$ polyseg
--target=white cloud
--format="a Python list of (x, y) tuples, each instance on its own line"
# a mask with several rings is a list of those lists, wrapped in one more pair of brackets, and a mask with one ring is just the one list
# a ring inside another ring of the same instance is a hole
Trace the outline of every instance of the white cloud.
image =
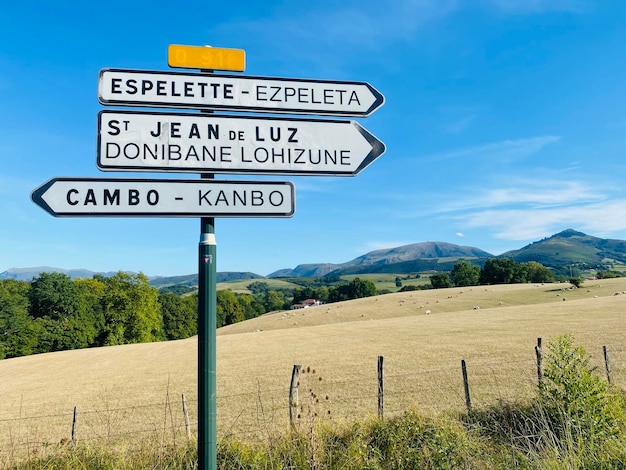
[(461, 238), (465, 237), (464, 233), (460, 232), (456, 232), (456, 236)]
[(508, 240), (536, 240), (567, 228), (574, 228), (605, 234), (626, 230), (626, 200), (622, 199), (595, 203), (576, 205), (565, 207), (524, 208), (518, 209), (494, 209), (478, 211), (456, 217), (457, 221), (465, 227), (487, 229), (493, 231), (495, 237)]
[(604, 196), (586, 184), (574, 181), (567, 182), (546, 180), (539, 182), (530, 180), (527, 185), (519, 181), (511, 182), (512, 186), (519, 185), (523, 187), (516, 187), (498, 188), (486, 191), (485, 194), (474, 202), (475, 204), (495, 206), (497, 205), (518, 204), (530, 204), (534, 206), (559, 205), (574, 203), (584, 201), (603, 199)]
[(620, 195), (613, 197), (607, 186), (577, 181), (563, 181), (547, 178), (543, 180), (518, 178), (510, 181), (508, 186), (484, 190), (470, 198), (459, 198), (452, 202), (434, 209), (433, 213), (443, 220), (454, 221), (461, 233), (466, 230), (480, 229), (492, 234), (494, 238), (512, 241), (526, 241), (537, 240), (568, 228), (572, 228), (608, 237), (617, 232), (626, 230), (626, 198)]
[(500, 161), (524, 158), (534, 154), (540, 151), (545, 147), (560, 141), (560, 136), (547, 135), (528, 138), (507, 140), (496, 142), (449, 151), (420, 158), (421, 162), (426, 159), (434, 161), (453, 159), (472, 156), (478, 156), (482, 159), (492, 158), (496, 158)]
[(529, 179), (509, 177), (502, 179), (507, 181), (507, 186), (490, 189), (471, 188), (463, 190), (459, 189), (454, 199), (433, 208), (433, 212), (438, 212), (442, 214), (476, 210), (490, 210), (496, 208), (516, 207), (525, 206), (529, 208), (558, 207), (574, 204), (597, 202), (607, 199), (607, 196), (588, 184), (577, 181), (564, 181), (549, 178), (543, 179)]

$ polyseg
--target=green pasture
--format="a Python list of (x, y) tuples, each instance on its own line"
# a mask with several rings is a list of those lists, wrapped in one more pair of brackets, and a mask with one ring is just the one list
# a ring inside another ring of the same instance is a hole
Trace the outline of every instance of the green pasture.
[[(340, 276), (341, 281), (349, 282), (356, 278), (366, 279), (374, 283), (378, 291), (386, 291), (395, 292), (399, 291), (401, 287), (396, 287), (396, 277), (399, 277), (403, 286), (417, 286), (430, 285), (429, 273), (422, 273), (418, 279), (418, 273), (402, 274), (373, 273), (369, 274), (347, 275)], [(268, 285), (269, 290), (276, 290), (302, 288), (303, 286), (281, 279), (276, 279), (267, 278), (263, 279), (242, 280), (225, 282), (217, 284), (217, 290), (230, 290), (236, 293), (251, 293), (247, 286), (255, 282), (262, 282)]]

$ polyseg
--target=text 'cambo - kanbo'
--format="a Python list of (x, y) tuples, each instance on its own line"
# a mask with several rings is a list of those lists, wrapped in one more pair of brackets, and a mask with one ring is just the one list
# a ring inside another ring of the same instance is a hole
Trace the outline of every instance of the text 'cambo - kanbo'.
[[(66, 202), (71, 206), (81, 205), (86, 206), (138, 206), (144, 204), (151, 206), (157, 206), (161, 199), (159, 192), (155, 188), (143, 191), (133, 188), (126, 190), (105, 188), (97, 192), (92, 187), (82, 191), (73, 187), (66, 192)], [(285, 196), (282, 192), (277, 190), (266, 192), (256, 189), (210, 190), (197, 190), (197, 206), (222, 207), (259, 207), (268, 204), (275, 207), (279, 207), (285, 203)], [(176, 200), (183, 201), (184, 197), (177, 197)]]

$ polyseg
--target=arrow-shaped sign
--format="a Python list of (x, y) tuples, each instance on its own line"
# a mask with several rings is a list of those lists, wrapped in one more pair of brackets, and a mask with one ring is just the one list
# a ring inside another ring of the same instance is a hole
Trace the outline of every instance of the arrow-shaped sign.
[(52, 179), (32, 192), (31, 198), (35, 203), (54, 216), (110, 216), (201, 217), (291, 217), (295, 210), (294, 185), (288, 182), (245, 182), (206, 180), (122, 179), (76, 178), (63, 177)]
[(385, 145), (354, 121), (263, 118), (223, 116), (195, 114), (146, 113), (117, 111), (100, 111), (98, 123), (97, 165), (102, 170), (153, 171), (166, 171), (204, 173), (236, 173), (322, 175), (356, 175), (385, 151)]
[(345, 81), (313, 80), (271, 77), (240, 76), (112, 69), (100, 70), (98, 93), (100, 102), (105, 105), (120, 105), (180, 108), (196, 108), (283, 113), (334, 115), (362, 117), (369, 115), (384, 104), (384, 96), (368, 83)]

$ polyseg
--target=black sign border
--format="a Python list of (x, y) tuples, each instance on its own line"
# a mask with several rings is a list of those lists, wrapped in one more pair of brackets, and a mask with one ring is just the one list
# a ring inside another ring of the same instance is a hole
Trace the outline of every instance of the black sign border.
[[(190, 173), (199, 174), (203, 173), (232, 174), (284, 175), (297, 176), (355, 176), (383, 154), (386, 150), (385, 145), (357, 122), (353, 120), (294, 118), (240, 115), (227, 115), (223, 114), (217, 115), (206, 114), (153, 112), (147, 111), (109, 110), (101, 110), (98, 114), (97, 131), (96, 166), (103, 172), (117, 171), (140, 172)], [(289, 170), (225, 169), (209, 167), (203, 168), (174, 168), (167, 166), (136, 167), (121, 165), (101, 165), (101, 127), (103, 114), (147, 115), (162, 116), (173, 116), (196, 117), (202, 119), (209, 119), (214, 118), (240, 120), (253, 120), (291, 122), (299, 122), (330, 123), (355, 126), (368, 142), (372, 148), (368, 154), (354, 171), (339, 172), (335, 171), (326, 171), (308, 172), (297, 170)]]
[[(144, 217), (199, 218), (203, 217), (226, 218), (291, 218), (295, 213), (296, 208), (295, 193), (295, 187), (293, 183), (287, 181), (283, 182), (271, 181), (242, 181), (198, 179), (200, 180), (184, 179), (134, 178), (106, 178), (84, 177), (54, 177), (31, 192), (31, 200), (47, 212), (55, 217)], [(43, 198), (46, 191), (56, 183), (64, 181), (81, 182), (92, 182), (131, 183), (135, 182), (144, 183), (168, 183), (199, 184), (209, 186), (213, 184), (256, 184), (282, 186), (289, 186), (291, 194), (291, 212), (277, 213), (260, 212), (256, 213), (212, 213), (184, 212), (140, 213), (132, 212), (102, 213), (91, 213), (57, 212), (48, 205)]]
[[(109, 68), (100, 69), (98, 84), (98, 100), (102, 105), (109, 106), (154, 107), (213, 110), (242, 111), (279, 114), (298, 114), (355, 117), (366, 117), (370, 115), (384, 104), (385, 98), (380, 92), (367, 82), (294, 78), (221, 74), (196, 74), (180, 72)], [(289, 108), (275, 109), (277, 108), (246, 106), (208, 105), (166, 102), (159, 102), (135, 100), (131, 101), (123, 100), (106, 100), (102, 98), (100, 89), (103, 78), (105, 72), (182, 76), (191, 77), (195, 76), (207, 78), (230, 78), (238, 80), (279, 81), (348, 85), (367, 87), (375, 97), (374, 103), (364, 112), (317, 110), (313, 109)]]

